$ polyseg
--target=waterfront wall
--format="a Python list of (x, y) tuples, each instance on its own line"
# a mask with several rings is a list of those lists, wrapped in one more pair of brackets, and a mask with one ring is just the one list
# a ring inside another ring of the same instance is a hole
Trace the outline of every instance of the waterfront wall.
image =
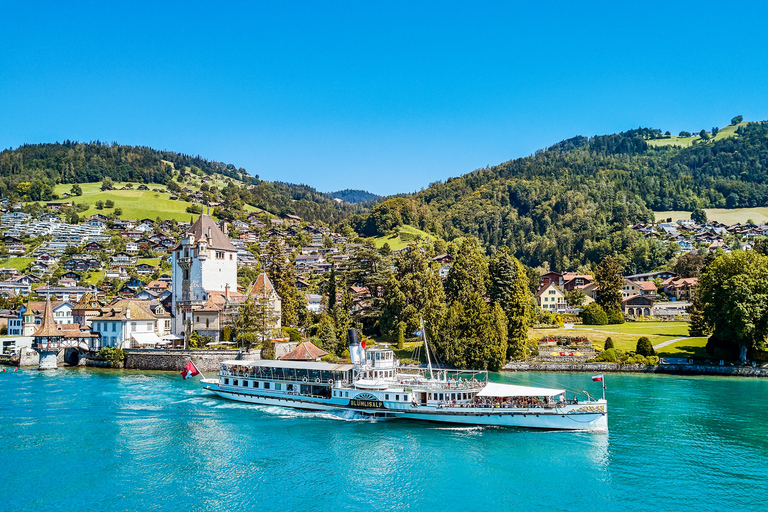
[(722, 366), (699, 364), (634, 365), (630, 364), (606, 363), (562, 363), (540, 362), (510, 362), (501, 369), (505, 371), (517, 371), (576, 372), (601, 373), (617, 372), (650, 373), (692, 375), (750, 376), (755, 377), (768, 377), (768, 367), (734, 366)]
[[(126, 349), (125, 369), (175, 371), (181, 371), (191, 359), (200, 371), (207, 372), (216, 372), (223, 361), (237, 359), (239, 355), (242, 360), (260, 360), (260, 354), (258, 350), (241, 354), (235, 351), (221, 350), (167, 350), (145, 349)], [(296, 341), (286, 343), (277, 343), (276, 348), (276, 357), (281, 357), (297, 347)]]
[[(39, 355), (36, 351), (29, 349), (22, 349), (20, 355), (14, 355), (4, 354), (0, 355), (0, 364), (15, 366), (38, 366), (39, 362)], [(62, 356), (62, 362), (63, 360), (63, 354)]]

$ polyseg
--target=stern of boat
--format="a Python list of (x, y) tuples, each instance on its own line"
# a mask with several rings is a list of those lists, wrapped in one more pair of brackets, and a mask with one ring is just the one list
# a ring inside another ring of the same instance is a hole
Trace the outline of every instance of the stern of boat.
[(201, 388), (208, 390), (215, 391), (219, 390), (219, 382), (220, 382), (218, 378), (204, 378), (200, 380)]

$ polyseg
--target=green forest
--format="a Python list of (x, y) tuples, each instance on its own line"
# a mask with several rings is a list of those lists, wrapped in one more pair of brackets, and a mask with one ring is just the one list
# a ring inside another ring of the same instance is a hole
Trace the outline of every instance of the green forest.
[(537, 266), (547, 263), (553, 268), (566, 269), (599, 262), (606, 254), (615, 256), (625, 271), (638, 272), (655, 269), (670, 259), (669, 248), (656, 240), (646, 240), (628, 227), (634, 223), (654, 221), (652, 210), (690, 210), (712, 207), (729, 208), (761, 206), (768, 204), (768, 122), (740, 124), (734, 137), (717, 140), (703, 138), (687, 147), (649, 145), (648, 141), (666, 137), (660, 130), (641, 128), (612, 135), (571, 138), (531, 155), (434, 184), (413, 196), (389, 199), (373, 207), (364, 214), (352, 216), (349, 221), (352, 227), (365, 236), (381, 236), (401, 224), (411, 224), (449, 241), (469, 235), (477, 238), (490, 255), (505, 246), (526, 265)]

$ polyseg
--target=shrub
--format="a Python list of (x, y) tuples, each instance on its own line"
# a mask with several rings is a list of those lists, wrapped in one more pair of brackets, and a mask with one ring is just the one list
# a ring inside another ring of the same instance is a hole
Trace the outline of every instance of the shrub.
[(104, 206), (108, 209), (110, 209), (114, 207), (114, 201), (112, 200), (106, 200), (104, 204)]
[(618, 352), (614, 347), (609, 349), (605, 350), (598, 355), (594, 360), (601, 362), (617, 362), (619, 358)]
[(225, 326), (222, 330), (222, 335), (221, 333), (222, 340), (228, 342), (232, 341), (232, 330), (231, 326)]
[(625, 321), (624, 314), (619, 310), (612, 310), (607, 313), (608, 324), (623, 324)]
[(123, 350), (118, 348), (112, 347), (102, 347), (98, 353), (97, 356), (105, 359), (110, 362), (111, 366), (114, 368), (120, 367), (118, 366), (125, 361), (125, 354)]
[(397, 343), (396, 348), (400, 350), (404, 349), (404, 342), (405, 322), (400, 322), (398, 326), (398, 330)]
[(645, 365), (649, 364), (647, 359), (643, 356), (638, 354), (636, 354), (627, 358), (624, 362), (626, 364), (640, 364)]
[(651, 365), (658, 365), (659, 363), (659, 357), (657, 356), (650, 356), (646, 359), (648, 359), (648, 364)]
[(598, 304), (593, 302), (585, 307), (581, 314), (583, 323), (586, 325), (604, 325), (608, 324), (608, 318), (606, 313), (602, 307)]
[(285, 327), (285, 326), (281, 328), (284, 336), (288, 337), (290, 341), (301, 341), (302, 339), (301, 333), (297, 329), (290, 327)]
[(604, 350), (606, 350), (614, 348), (614, 343), (611, 337), (608, 337), (605, 341), (604, 346)]
[(327, 354), (321, 358), (322, 363), (323, 362), (334, 363), (338, 363), (340, 359), (339, 357), (334, 354)]
[(656, 355), (650, 340), (646, 336), (639, 338), (636, 349), (636, 353), (643, 356), (651, 356)]

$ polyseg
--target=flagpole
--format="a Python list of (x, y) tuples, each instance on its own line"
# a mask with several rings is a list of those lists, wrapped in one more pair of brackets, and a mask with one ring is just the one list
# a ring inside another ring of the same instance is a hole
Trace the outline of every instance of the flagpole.
[(203, 378), (205, 379), (206, 377), (204, 375), (190, 358), (190, 361), (193, 366), (202, 377)]
[(603, 375), (602, 381), (603, 387), (603, 399), (605, 402), (605, 397), (606, 387), (604, 373)]

